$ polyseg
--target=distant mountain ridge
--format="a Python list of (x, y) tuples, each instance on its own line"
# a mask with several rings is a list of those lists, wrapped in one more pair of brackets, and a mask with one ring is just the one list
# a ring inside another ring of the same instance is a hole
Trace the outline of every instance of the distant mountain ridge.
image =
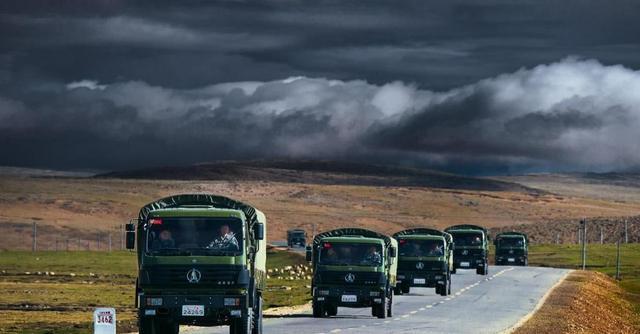
[(188, 166), (173, 166), (149, 168), (113, 172), (96, 175), (99, 178), (146, 179), (171, 180), (214, 180), (237, 181), (261, 181), (353, 185), (394, 186), (415, 186), (450, 189), (496, 191), (541, 192), (515, 183), (484, 178), (469, 177), (424, 169), (337, 161), (318, 161), (306, 160), (298, 161), (276, 160), (271, 161), (257, 160), (255, 161), (228, 161), (204, 163)]

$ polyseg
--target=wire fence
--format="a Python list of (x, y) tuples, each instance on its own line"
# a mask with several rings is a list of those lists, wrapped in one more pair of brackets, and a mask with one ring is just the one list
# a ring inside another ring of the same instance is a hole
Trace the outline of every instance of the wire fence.
[(107, 229), (93, 232), (84, 230), (64, 228), (36, 222), (29, 224), (18, 224), (2, 223), (5, 227), (0, 235), (0, 249), (11, 250), (52, 251), (105, 251), (107, 252), (121, 250), (125, 250), (125, 224), (115, 225)]

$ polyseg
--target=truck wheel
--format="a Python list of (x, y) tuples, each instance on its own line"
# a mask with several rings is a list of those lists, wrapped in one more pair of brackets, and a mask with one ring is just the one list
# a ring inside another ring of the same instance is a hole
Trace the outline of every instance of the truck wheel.
[(234, 319), (230, 327), (230, 334), (252, 334), (252, 327), (254, 321), (253, 318), (254, 317), (252, 308), (248, 308), (246, 312), (243, 312), (242, 316), (238, 319)]
[(456, 268), (454, 267), (451, 271), (452, 274), (456, 274)]
[(263, 330), (262, 327), (263, 314), (262, 316), (263, 299), (261, 295), (258, 295), (257, 297), (253, 319), (253, 323), (252, 334), (262, 334)]
[(337, 305), (329, 305), (327, 308), (327, 315), (330, 316), (335, 316), (337, 315), (338, 307)]
[(387, 312), (387, 305), (388, 299), (384, 296), (382, 301), (380, 304), (376, 304), (372, 306), (372, 316), (382, 319), (386, 318)]
[(451, 289), (452, 283), (451, 276), (449, 273), (448, 277), (447, 294), (447, 295), (451, 295)]
[(393, 288), (393, 291), (395, 295), (401, 295), (403, 294), (400, 285), (397, 285), (397, 286)]
[(392, 292), (389, 296), (387, 304), (387, 308), (386, 313), (387, 311), (387, 317), (393, 317), (393, 295)]
[(320, 303), (313, 302), (312, 306), (313, 312), (313, 317), (316, 318), (320, 318), (324, 317), (325, 311), (323, 305), (319, 304)]
[(408, 294), (410, 291), (410, 286), (407, 284), (403, 284), (401, 287), (403, 295), (404, 294)]
[(138, 325), (140, 334), (154, 334), (152, 333), (153, 327), (152, 320), (147, 318), (144, 318), (144, 316), (140, 316)]

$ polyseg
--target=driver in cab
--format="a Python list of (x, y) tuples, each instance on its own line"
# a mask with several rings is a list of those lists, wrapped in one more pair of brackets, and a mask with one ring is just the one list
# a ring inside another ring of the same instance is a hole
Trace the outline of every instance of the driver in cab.
[(210, 249), (221, 250), (225, 250), (234, 251), (239, 250), (239, 244), (234, 232), (230, 228), (228, 224), (222, 224), (218, 230), (218, 236), (206, 247)]

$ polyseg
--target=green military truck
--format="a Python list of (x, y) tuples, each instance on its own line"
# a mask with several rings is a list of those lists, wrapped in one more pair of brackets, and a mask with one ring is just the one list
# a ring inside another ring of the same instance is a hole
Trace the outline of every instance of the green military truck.
[(148, 204), (141, 208), (138, 218), (127, 226), (127, 249), (137, 248), (138, 266), (138, 276), (136, 284), (136, 306), (138, 310), (139, 330), (141, 334), (179, 334), (179, 325), (184, 324), (204, 326), (230, 325), (230, 333), (262, 333), (262, 299), (266, 278), (266, 219), (264, 214), (251, 206), (222, 196), (199, 194), (187, 194), (164, 198)]
[(526, 234), (518, 232), (504, 232), (496, 235), (494, 239), (495, 250), (495, 265), (517, 265), (528, 266), (528, 239)]
[(297, 247), (305, 247), (306, 245), (306, 238), (307, 236), (305, 230), (301, 229), (292, 229), (287, 231), (287, 243), (288, 247), (292, 248)]
[(424, 287), (435, 288), (435, 292), (443, 297), (451, 294), (451, 272), (453, 268), (453, 238), (449, 233), (427, 228), (415, 228), (398, 232), (393, 235), (399, 244), (398, 259), (398, 267), (397, 284), (395, 290), (396, 294), (409, 293), (411, 287)]
[(393, 312), (393, 290), (396, 284), (397, 261), (396, 263), (397, 245), (396, 240), (388, 236), (369, 230), (357, 228), (343, 228), (322, 233), (315, 236), (311, 245), (307, 247), (307, 260), (311, 262), (314, 273), (312, 281), (312, 298), (313, 316), (317, 318), (337, 315), (338, 306), (358, 308), (372, 307), (372, 316), (380, 318), (391, 317)]
[(455, 244), (453, 264), (453, 274), (458, 269), (476, 269), (476, 273), (480, 275), (488, 275), (488, 257), (489, 237), (488, 230), (479, 226), (467, 224), (450, 226), (444, 230), (453, 236), (453, 241)]

